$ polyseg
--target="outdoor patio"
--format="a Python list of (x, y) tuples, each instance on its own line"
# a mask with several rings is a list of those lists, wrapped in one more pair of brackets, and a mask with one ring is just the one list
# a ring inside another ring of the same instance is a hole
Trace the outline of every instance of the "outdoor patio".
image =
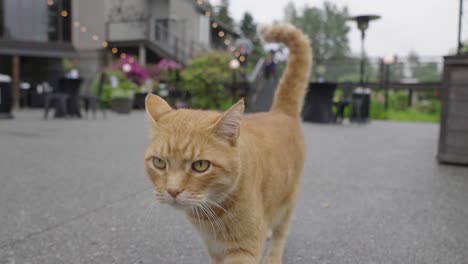
[[(99, 114), (97, 120), (43, 120), (41, 111), (15, 112), (16, 120), (0, 121), (0, 263), (48, 263), (207, 263), (208, 259), (198, 236), (179, 212), (155, 203), (149, 181), (144, 173), (143, 154), (147, 138), (148, 125), (143, 111), (125, 115), (109, 114), (105, 121)], [(364, 125), (326, 125), (304, 124), (307, 146), (307, 156), (302, 188), (285, 253), (284, 263), (468, 263), (468, 167), (439, 165), (436, 160), (439, 126), (435, 124), (383, 122), (374, 122)]]

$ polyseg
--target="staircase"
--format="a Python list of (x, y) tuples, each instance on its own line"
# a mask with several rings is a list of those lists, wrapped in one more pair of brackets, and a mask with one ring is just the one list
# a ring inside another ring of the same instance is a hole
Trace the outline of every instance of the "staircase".
[(248, 81), (251, 87), (249, 97), (249, 112), (264, 112), (269, 111), (273, 101), (275, 91), (278, 84), (278, 79), (274, 77), (269, 78), (265, 78), (263, 70), (264, 63), (264, 59), (262, 58), (257, 62), (256, 66), (248, 78)]

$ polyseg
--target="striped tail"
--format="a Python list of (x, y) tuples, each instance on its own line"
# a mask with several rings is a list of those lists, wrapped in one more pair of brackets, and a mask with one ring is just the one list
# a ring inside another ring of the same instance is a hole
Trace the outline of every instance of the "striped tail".
[(308, 38), (302, 31), (291, 25), (287, 24), (279, 24), (275, 25), (260, 25), (257, 29), (260, 36), (267, 42), (277, 42), (285, 44), (289, 49), (289, 56), (287, 66), (284, 73), (279, 82), (271, 109), (271, 112), (281, 112), (290, 116), (299, 118), (306, 90), (309, 80), (309, 76), (312, 65), (312, 52)]

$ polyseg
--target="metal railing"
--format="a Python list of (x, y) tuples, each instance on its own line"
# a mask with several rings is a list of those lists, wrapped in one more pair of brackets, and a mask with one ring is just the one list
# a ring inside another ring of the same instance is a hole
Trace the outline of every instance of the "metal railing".
[(141, 42), (148, 41), (149, 43), (154, 45), (168, 55), (178, 61), (185, 64), (191, 58), (200, 52), (208, 50), (208, 48), (192, 39), (187, 41), (182, 36), (171, 31), (171, 27), (158, 22), (155, 18), (151, 18), (143, 20), (123, 21), (112, 21), (106, 23), (106, 37), (109, 42)]
[(257, 62), (255, 67), (251, 73), (247, 76), (247, 80), (249, 84), (250, 89), (249, 90), (249, 103), (250, 107), (255, 105), (258, 98), (258, 96), (261, 92), (263, 88), (264, 84), (263, 86), (265, 80), (263, 70), (265, 60), (262, 56)]

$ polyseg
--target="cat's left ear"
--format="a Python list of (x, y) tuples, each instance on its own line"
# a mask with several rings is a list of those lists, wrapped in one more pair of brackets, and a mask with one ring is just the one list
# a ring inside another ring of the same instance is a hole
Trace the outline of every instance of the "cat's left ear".
[(146, 110), (150, 118), (153, 122), (154, 125), (163, 115), (168, 113), (172, 111), (172, 108), (168, 105), (166, 101), (160, 97), (156, 95), (150, 93), (146, 96), (145, 100)]
[(235, 145), (240, 134), (240, 126), (241, 122), (244, 112), (244, 101), (245, 100), (241, 99), (221, 116), (211, 128), (214, 129), (215, 134), (223, 138), (228, 140), (233, 145)]

